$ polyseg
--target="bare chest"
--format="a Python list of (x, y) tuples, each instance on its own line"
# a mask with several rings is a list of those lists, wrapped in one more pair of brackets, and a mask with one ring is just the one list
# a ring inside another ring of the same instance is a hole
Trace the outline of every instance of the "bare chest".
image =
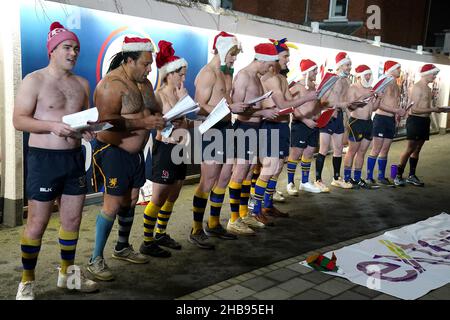
[(80, 111), (85, 107), (86, 98), (86, 93), (80, 82), (70, 79), (72, 80), (58, 81), (45, 81), (38, 96), (36, 110), (37, 115), (50, 112), (55, 112), (59, 114), (67, 114)]

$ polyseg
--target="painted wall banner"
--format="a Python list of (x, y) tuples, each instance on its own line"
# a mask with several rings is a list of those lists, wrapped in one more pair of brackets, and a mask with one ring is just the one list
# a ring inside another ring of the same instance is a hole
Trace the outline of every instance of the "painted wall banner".
[[(186, 87), (190, 95), (194, 97), (194, 80), (201, 68), (207, 63), (208, 55), (208, 40), (216, 31), (186, 27), (160, 21), (145, 19), (50, 2), (42, 2), (42, 6), (36, 6), (35, 1), (21, 1), (21, 23), (22, 71), (23, 78), (30, 73), (47, 66), (48, 60), (46, 45), (47, 34), (52, 21), (59, 21), (67, 28), (76, 33), (80, 40), (81, 50), (74, 72), (88, 80), (91, 88), (91, 105), (93, 105), (92, 96), (96, 85), (106, 73), (109, 66), (111, 57), (120, 50), (124, 36), (136, 36), (150, 38), (157, 48), (158, 41), (163, 39), (172, 42), (177, 55), (185, 58), (189, 64), (186, 79)], [(91, 175), (91, 145), (83, 140), (83, 149), (86, 155), (86, 168), (89, 180)], [(149, 78), (156, 90), (160, 84), (155, 60)], [(28, 134), (24, 134), (24, 163), (26, 163), (26, 156), (28, 149)], [(148, 155), (149, 145), (145, 149), (145, 155)], [(151, 168), (148, 162), (146, 168)]]
[[(381, 236), (350, 246), (334, 251), (337, 258), (337, 266), (342, 270), (344, 274), (332, 273), (328, 274), (345, 278), (354, 283), (403, 299), (411, 300), (419, 298), (433, 290), (450, 283), (450, 214), (442, 213), (437, 216), (428, 219), (402, 228), (387, 232)], [(331, 258), (332, 251), (324, 255)], [(302, 265), (308, 266), (306, 262), (301, 262)]]

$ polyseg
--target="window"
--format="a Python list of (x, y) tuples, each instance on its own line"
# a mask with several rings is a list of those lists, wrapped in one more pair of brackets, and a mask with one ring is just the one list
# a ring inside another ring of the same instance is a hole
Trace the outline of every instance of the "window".
[(348, 0), (330, 0), (330, 4), (329, 19), (346, 19), (347, 15), (348, 7)]

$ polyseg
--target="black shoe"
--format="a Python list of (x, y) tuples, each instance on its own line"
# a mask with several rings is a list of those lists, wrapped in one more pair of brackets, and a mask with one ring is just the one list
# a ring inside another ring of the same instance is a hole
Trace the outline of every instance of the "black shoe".
[(372, 186), (362, 179), (360, 179), (358, 183), (359, 188), (369, 190), (373, 189)]
[(394, 180), (395, 187), (396, 186), (404, 187), (406, 184), (406, 180), (401, 177), (402, 176), (397, 175), (395, 179)]
[(171, 257), (171, 252), (163, 249), (154, 241), (155, 242), (151, 242), (151, 244), (147, 245), (143, 242), (140, 247), (140, 253), (150, 256), (155, 257), (166, 258)]
[(169, 234), (156, 234), (155, 237), (155, 242), (160, 246), (165, 247), (176, 250), (181, 250), (182, 246), (168, 235)]
[(406, 180), (406, 182), (415, 186), (424, 187), (425, 184), (421, 181), (420, 180), (416, 175), (410, 175)]
[(215, 248), (214, 244), (212, 244), (210, 240), (203, 230), (198, 234), (192, 234), (192, 229), (191, 232), (188, 238), (188, 241), (193, 244), (202, 249), (210, 250), (214, 250)]
[(352, 185), (352, 189), (360, 189), (359, 183), (354, 180), (354, 179), (351, 178), (347, 181), (344, 182), (351, 183)]
[(204, 229), (205, 234), (209, 237), (217, 237), (221, 239), (228, 240), (236, 240), (237, 238), (237, 236), (228, 232), (225, 228), (223, 228), (221, 224), (220, 224), (214, 228), (209, 228), (208, 224), (207, 223)]
[(384, 177), (385, 178), (379, 178), (377, 183), (382, 186), (387, 187), (395, 188), (395, 185), (388, 179)]

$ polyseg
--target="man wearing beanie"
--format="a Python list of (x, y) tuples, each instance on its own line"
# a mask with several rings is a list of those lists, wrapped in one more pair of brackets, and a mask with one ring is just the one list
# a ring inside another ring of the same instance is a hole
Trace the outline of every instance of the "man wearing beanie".
[[(434, 82), (437, 75), (440, 71), (434, 64), (426, 64), (420, 69), (421, 80), (414, 84), (411, 94), (411, 102), (415, 102), (409, 112), (406, 124), (408, 145), (405, 151), (401, 156), (397, 175), (394, 181), (396, 186), (403, 186), (407, 183), (416, 186), (424, 187), (424, 183), (416, 176), (416, 169), (419, 159), (420, 152), (425, 142), (429, 140), (430, 128), (430, 115), (434, 112), (441, 112), (446, 110), (432, 105), (432, 93), (429, 84)], [(409, 160), (410, 171), (406, 180), (402, 176), (404, 172), (406, 164)]]
[[(21, 240), (23, 272), (16, 297), (17, 300), (34, 300), (35, 269), (43, 235), (50, 218), (55, 200), (58, 200), (61, 224), (59, 232), (59, 241), (61, 252), (61, 262), (57, 282), (58, 288), (68, 288), (68, 274), (76, 271), (74, 263), (83, 206), (87, 189), (84, 158), (82, 153), (80, 136), (77, 131), (61, 121), (63, 116), (77, 112), (89, 107), (89, 85), (87, 80), (72, 73), (80, 51), (80, 44), (76, 35), (56, 22), (51, 25), (47, 41), (47, 52), (50, 60), (49, 65), (26, 76), (16, 96), (13, 122), (16, 129), (30, 133), (27, 164), (28, 168), (26, 187), (28, 202), (28, 219)], [(98, 284), (87, 279), (81, 274), (80, 285), (73, 288), (83, 292), (93, 292), (98, 290)], [(91, 140), (93, 136), (91, 132), (81, 132), (86, 140)]]

